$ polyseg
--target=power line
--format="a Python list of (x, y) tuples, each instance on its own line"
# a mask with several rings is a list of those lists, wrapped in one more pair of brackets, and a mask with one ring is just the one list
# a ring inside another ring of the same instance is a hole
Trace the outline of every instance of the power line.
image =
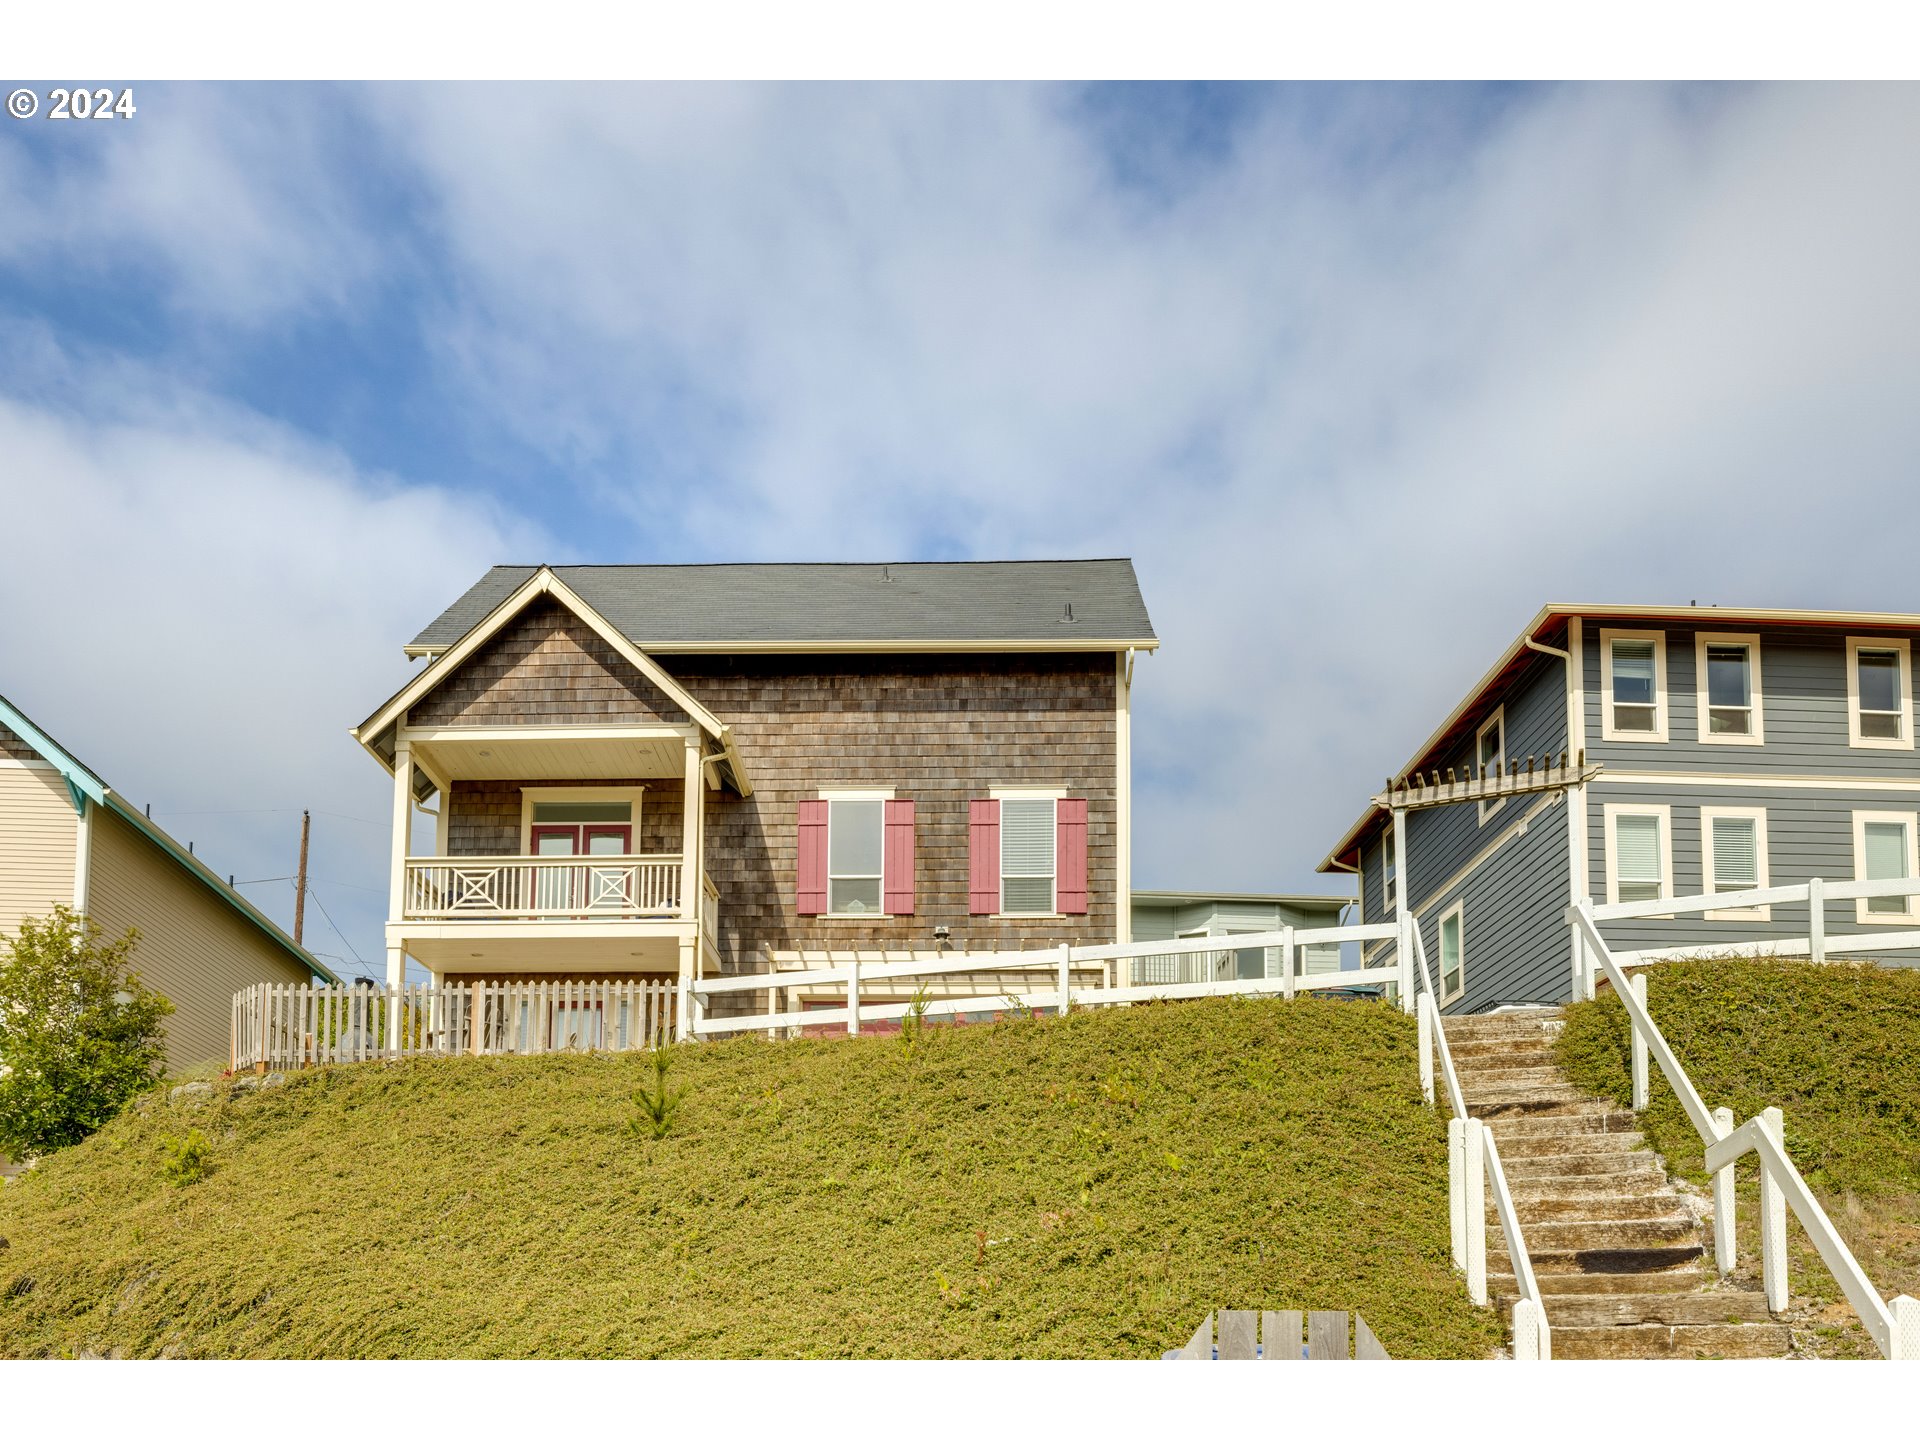
[(315, 890), (309, 878), (308, 892), (314, 899), (328, 923), (364, 970), (368, 964), (358, 954), (347, 937), (334, 920)]

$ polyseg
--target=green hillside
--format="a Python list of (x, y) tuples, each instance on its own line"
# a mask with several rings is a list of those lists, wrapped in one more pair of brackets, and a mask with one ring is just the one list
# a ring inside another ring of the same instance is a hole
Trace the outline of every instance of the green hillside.
[[(1444, 1123), (1419, 1101), (1412, 1021), (1378, 1004), (1216, 1000), (1020, 1020), (900, 1037), (712, 1044), (678, 1051), (673, 1078), (688, 1088), (677, 1126), (664, 1140), (630, 1135), (631, 1095), (651, 1074), (643, 1057), (430, 1060), (302, 1073), (282, 1087), (185, 1104), (156, 1097), (0, 1193), (0, 1352), (6, 1355), (840, 1357), (1150, 1357), (1180, 1343), (1214, 1307), (1357, 1309), (1396, 1357), (1483, 1357), (1501, 1337), (1449, 1267)], [(197, 1128), (213, 1142), (208, 1174), (194, 1184), (169, 1183), (167, 1143)]]
[[(1741, 1123), (1769, 1104), (1783, 1109), (1787, 1149), (1882, 1294), (1920, 1294), (1920, 970), (1754, 959), (1690, 961), (1648, 967), (1649, 1009), (1709, 1107), (1728, 1105)], [(1630, 1104), (1630, 1030), (1623, 1006), (1609, 991), (1595, 1001), (1569, 1006), (1557, 1054), (1577, 1084)], [(1826, 1311), (1812, 1318), (1838, 1353), (1869, 1353), (1870, 1346), (1824, 1265), (1790, 1219), (1790, 1267), (1793, 1295), (1826, 1303)], [(1701, 1142), (1655, 1063), (1643, 1129), (1674, 1172), (1697, 1185), (1706, 1185)], [(1742, 1251), (1757, 1251), (1757, 1163), (1750, 1157), (1740, 1163), (1739, 1221)]]

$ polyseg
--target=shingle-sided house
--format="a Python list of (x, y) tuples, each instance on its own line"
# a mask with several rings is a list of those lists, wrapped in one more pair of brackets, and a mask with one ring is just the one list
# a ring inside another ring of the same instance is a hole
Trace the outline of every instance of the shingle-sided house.
[(91, 916), (114, 939), (132, 927), (141, 933), (132, 962), (147, 986), (167, 996), (177, 1008), (165, 1024), (169, 1067), (176, 1069), (229, 1058), (232, 995), (246, 986), (336, 980), (330, 972), (138, 808), (114, 790), (5, 698), (0, 696), (0, 937), (13, 937), (23, 920), (44, 920), (59, 903)]
[[(993, 950), (1127, 939), (1129, 852), (1128, 694), (1135, 655), (1158, 645), (1128, 560), (981, 563), (506, 566), (493, 568), (405, 647), (426, 666), (352, 733), (394, 778), (394, 845), (387, 947), (391, 980), (411, 956), (441, 984), (508, 978), (637, 979), (794, 967), (825, 951)], [(439, 795), (432, 855), (406, 853), (413, 807)]]
[[(1402, 900), (1417, 920), (1447, 1005), (1457, 1013), (1568, 999), (1573, 984), (1572, 943), (1562, 913), (1574, 897), (1603, 904), (1828, 880), (1896, 880), (1920, 874), (1920, 753), (1915, 747), (1912, 650), (1920, 615), (1703, 607), (1549, 605), (1534, 618), (1333, 847), (1321, 871), (1359, 873), (1363, 921), (1391, 920)], [(1809, 935), (1806, 905), (1625, 921), (1609, 925), (1609, 944), (1666, 950), (1735, 945), (1758, 950)], [(1920, 962), (1912, 950), (1874, 948), (1874, 937), (1917, 926), (1908, 898), (1886, 897), (1828, 908), (1829, 949), (1862, 952), (1891, 965)], [(1406, 832), (1404, 877), (1392, 841), (1396, 796)], [(1503, 777), (1488, 794), (1489, 770)]]

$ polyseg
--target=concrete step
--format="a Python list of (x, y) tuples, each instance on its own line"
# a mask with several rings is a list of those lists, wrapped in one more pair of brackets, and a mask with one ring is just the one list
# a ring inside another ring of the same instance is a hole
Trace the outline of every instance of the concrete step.
[(1755, 1358), (1777, 1357), (1791, 1353), (1790, 1328), (1780, 1324), (1708, 1325), (1648, 1325), (1551, 1328), (1551, 1348), (1554, 1359)]
[[(1622, 1245), (1614, 1248), (1556, 1245), (1527, 1231), (1525, 1236), (1534, 1270), (1543, 1280), (1548, 1275), (1644, 1274), (1696, 1267), (1705, 1252), (1701, 1243), (1680, 1243), (1645, 1246)], [(1503, 1248), (1496, 1250), (1493, 1242), (1499, 1234), (1497, 1229), (1489, 1235), (1488, 1270), (1507, 1272), (1512, 1268)], [(1672, 1282), (1661, 1288), (1674, 1289)]]
[[(1550, 1298), (1559, 1295), (1630, 1295), (1647, 1294), (1668, 1295), (1690, 1292), (1692, 1287), (1706, 1283), (1711, 1277), (1696, 1263), (1659, 1270), (1584, 1273), (1542, 1271), (1536, 1266), (1536, 1281), (1544, 1297)], [(1489, 1295), (1508, 1308), (1517, 1294), (1516, 1282), (1510, 1273), (1490, 1269), (1488, 1275)]]
[(1554, 1133), (1506, 1136), (1496, 1133), (1496, 1144), (1504, 1166), (1516, 1159), (1535, 1157), (1573, 1158), (1605, 1154), (1639, 1153), (1652, 1156), (1642, 1148), (1642, 1138), (1635, 1132), (1582, 1132), (1571, 1135)]
[(1586, 1175), (1518, 1175), (1509, 1166), (1508, 1181), (1516, 1203), (1523, 1207), (1534, 1202), (1586, 1199), (1605, 1201), (1624, 1198), (1662, 1197), (1680, 1204), (1663, 1175), (1653, 1167), (1608, 1174)]
[[(1526, 1244), (1531, 1251), (1589, 1251), (1638, 1250), (1683, 1245), (1699, 1249), (1700, 1229), (1689, 1212), (1661, 1218), (1583, 1219), (1549, 1219), (1530, 1224), (1522, 1221)], [(1497, 1230), (1488, 1238), (1492, 1248)]]
[(1633, 1112), (1619, 1109), (1605, 1101), (1591, 1100), (1571, 1103), (1548, 1111), (1518, 1112), (1494, 1117), (1488, 1122), (1504, 1155), (1508, 1139), (1535, 1136), (1568, 1136), (1607, 1133), (1639, 1134), (1638, 1118)]
[[(1577, 1221), (1660, 1220), (1690, 1227), (1695, 1223), (1692, 1213), (1676, 1194), (1663, 1190), (1641, 1195), (1592, 1195), (1525, 1197), (1515, 1194), (1515, 1206), (1529, 1242), (1538, 1225)], [(1496, 1212), (1490, 1198), (1486, 1208), (1490, 1216)]]
[(1517, 1188), (1521, 1182), (1547, 1178), (1596, 1179), (1604, 1177), (1649, 1176), (1659, 1178), (1662, 1174), (1654, 1153), (1643, 1148), (1593, 1152), (1587, 1150), (1583, 1138), (1579, 1152), (1567, 1153), (1555, 1146), (1550, 1153), (1533, 1155), (1512, 1153), (1507, 1142), (1501, 1141), (1499, 1146), (1504, 1168), (1511, 1183)]
[(1763, 1324), (1771, 1322), (1764, 1294), (1758, 1291), (1719, 1290), (1672, 1294), (1578, 1295), (1546, 1296), (1546, 1310), (1551, 1327), (1597, 1327), (1654, 1324), (1668, 1326), (1735, 1324)]

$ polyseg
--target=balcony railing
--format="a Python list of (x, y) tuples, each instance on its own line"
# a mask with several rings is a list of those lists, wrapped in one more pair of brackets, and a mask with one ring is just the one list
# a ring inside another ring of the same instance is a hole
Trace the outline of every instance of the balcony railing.
[(523, 857), (427, 857), (406, 859), (403, 920), (487, 920), (510, 919), (602, 920), (678, 918), (682, 913), (682, 856), (675, 855)]

